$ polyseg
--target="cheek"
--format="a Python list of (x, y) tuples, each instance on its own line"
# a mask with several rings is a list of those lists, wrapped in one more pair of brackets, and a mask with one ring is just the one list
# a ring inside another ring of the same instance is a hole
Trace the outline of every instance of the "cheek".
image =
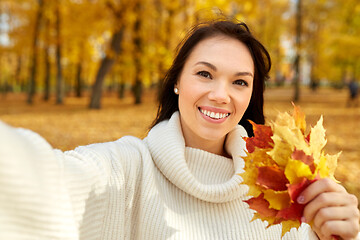
[(194, 99), (193, 101), (191, 92), (184, 92), (184, 91), (180, 94), (179, 95), (179, 102), (178, 100), (179, 108), (180, 112), (184, 112), (182, 113), (189, 111), (192, 107), (194, 103)]
[(252, 88), (251, 91), (242, 94), (241, 98), (238, 98), (235, 104), (236, 104), (236, 109), (238, 114), (242, 116), (239, 116), (240, 119), (238, 120), (240, 121), (242, 117), (249, 105), (252, 94)]

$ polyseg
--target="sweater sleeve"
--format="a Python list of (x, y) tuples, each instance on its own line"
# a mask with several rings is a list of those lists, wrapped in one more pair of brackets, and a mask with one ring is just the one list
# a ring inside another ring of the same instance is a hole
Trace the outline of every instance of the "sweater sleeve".
[[(12, 128), (0, 121), (0, 239), (100, 239), (104, 228), (103, 223), (106, 216), (106, 206), (108, 202), (108, 190), (111, 179), (111, 163), (106, 159), (106, 155), (102, 156), (86, 147), (64, 153), (58, 150), (54, 150), (44, 139), (37, 134), (29, 130)], [(124, 177), (118, 168), (117, 172), (119, 180)], [(120, 201), (123, 195), (119, 190)]]

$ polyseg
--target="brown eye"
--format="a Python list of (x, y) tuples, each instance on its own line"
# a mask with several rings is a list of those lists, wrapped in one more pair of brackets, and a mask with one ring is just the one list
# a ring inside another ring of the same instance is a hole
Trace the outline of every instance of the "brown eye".
[(206, 71), (201, 71), (197, 72), (197, 74), (203, 77), (212, 79), (212, 77), (210, 73)]
[(233, 84), (243, 86), (248, 86), (248, 83), (244, 80), (237, 80), (233, 82)]

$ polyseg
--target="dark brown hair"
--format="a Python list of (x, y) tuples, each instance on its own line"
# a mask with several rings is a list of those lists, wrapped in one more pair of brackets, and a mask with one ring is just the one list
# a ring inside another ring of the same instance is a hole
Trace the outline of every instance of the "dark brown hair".
[(164, 120), (169, 119), (174, 112), (179, 110), (178, 105), (178, 96), (174, 92), (174, 87), (177, 82), (187, 59), (196, 45), (203, 40), (218, 35), (224, 35), (238, 40), (247, 46), (251, 54), (254, 64), (255, 71), (254, 74), (254, 84), (251, 99), (248, 107), (239, 123), (247, 130), (249, 136), (253, 136), (252, 125), (247, 121), (250, 120), (258, 124), (264, 124), (265, 120), (263, 113), (263, 94), (265, 86), (265, 81), (268, 77), (271, 66), (271, 60), (269, 54), (263, 45), (253, 36), (245, 23), (238, 23), (227, 20), (216, 20), (210, 22), (202, 23), (191, 29), (191, 30), (180, 44), (175, 58), (164, 79), (163, 85), (160, 92), (159, 101), (159, 105), (156, 118), (152, 124), (152, 127)]

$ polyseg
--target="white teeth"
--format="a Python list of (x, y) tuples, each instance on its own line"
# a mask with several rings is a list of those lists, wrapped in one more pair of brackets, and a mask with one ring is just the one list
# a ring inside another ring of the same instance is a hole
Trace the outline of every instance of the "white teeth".
[(227, 113), (217, 113), (205, 110), (200, 109), (201, 112), (205, 115), (212, 118), (217, 119), (221, 119), (229, 116), (231, 114)]

